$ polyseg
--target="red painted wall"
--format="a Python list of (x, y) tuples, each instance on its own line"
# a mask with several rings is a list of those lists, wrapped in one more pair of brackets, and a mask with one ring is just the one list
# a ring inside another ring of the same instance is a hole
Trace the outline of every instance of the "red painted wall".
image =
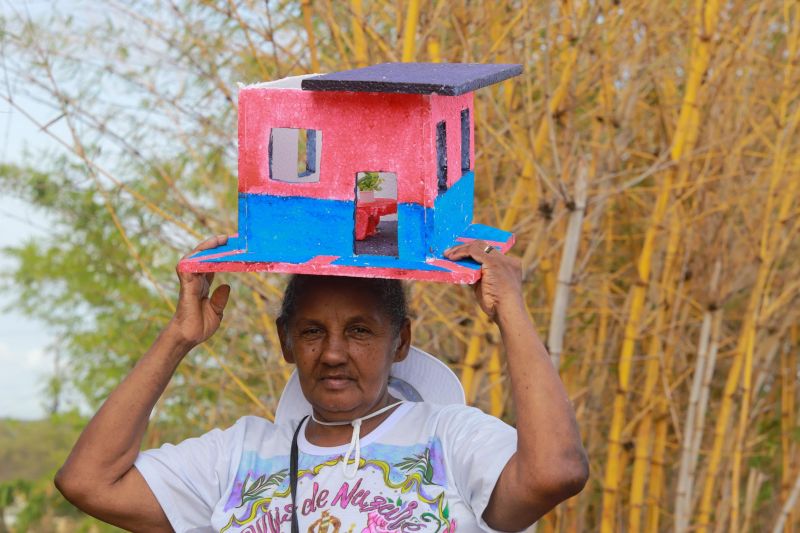
[[(460, 110), (467, 106), (470, 110), (470, 118), (474, 120), (473, 93), (455, 97), (401, 94), (305, 91), (297, 89), (245, 88), (239, 94), (239, 192), (345, 200), (354, 200), (355, 174), (361, 171), (388, 171), (398, 173), (398, 202), (403, 203), (419, 203), (431, 208), (437, 195), (435, 133), (436, 123), (444, 118), (447, 122), (448, 158), (448, 185), (460, 179)], [(320, 177), (319, 183), (286, 183), (269, 179), (268, 150), (270, 131), (272, 127), (314, 129), (322, 131)], [(474, 135), (470, 160), (474, 162)]]
[[(354, 200), (355, 174), (360, 171), (389, 171), (398, 173), (398, 202), (424, 203), (424, 182), (435, 177), (435, 153), (431, 152), (432, 145), (425, 142), (431, 100), (425, 95), (338, 92), (317, 92), (291, 89), (242, 88), (239, 97), (239, 192), (345, 200)], [(272, 127), (317, 129), (322, 132), (320, 171), (320, 181), (316, 183), (286, 183), (269, 179), (268, 149), (270, 133)]]

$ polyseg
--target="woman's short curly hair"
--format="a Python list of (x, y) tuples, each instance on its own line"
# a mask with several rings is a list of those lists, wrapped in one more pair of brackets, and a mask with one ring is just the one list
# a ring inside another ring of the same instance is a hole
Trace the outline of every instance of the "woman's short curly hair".
[(407, 300), (404, 285), (397, 279), (366, 278), (293, 274), (290, 279), (284, 291), (283, 300), (277, 322), (280, 328), (286, 328), (291, 321), (297, 309), (297, 302), (307, 289), (315, 285), (329, 283), (353, 284), (368, 293), (374, 294), (381, 309), (389, 318), (395, 333), (398, 333), (408, 317)]

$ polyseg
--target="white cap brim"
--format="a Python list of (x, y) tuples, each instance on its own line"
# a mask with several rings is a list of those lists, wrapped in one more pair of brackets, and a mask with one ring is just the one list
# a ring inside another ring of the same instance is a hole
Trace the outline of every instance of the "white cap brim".
[[(465, 404), (465, 393), (458, 378), (447, 365), (424, 351), (412, 346), (405, 360), (393, 364), (390, 376), (390, 389), (394, 395), (410, 401), (423, 401), (439, 404)], [(311, 406), (304, 396), (300, 387), (296, 369), (286, 384), (278, 404), (275, 416), (275, 423), (282, 423), (297, 420), (311, 413)]]

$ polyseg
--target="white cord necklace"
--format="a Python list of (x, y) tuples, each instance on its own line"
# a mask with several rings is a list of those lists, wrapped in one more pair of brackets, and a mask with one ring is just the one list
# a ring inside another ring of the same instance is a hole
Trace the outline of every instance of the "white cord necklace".
[[(312, 412), (311, 417), (314, 422), (324, 426), (335, 426), (352, 425), (353, 431), (349, 447), (343, 459), (342, 467), (345, 477), (349, 479), (354, 478), (358, 470), (361, 456), (360, 445), (360, 429), (362, 421), (375, 417), (405, 402), (401, 400), (369, 414), (351, 421), (324, 422), (317, 419)], [(352, 471), (347, 470), (351, 455), (355, 449), (355, 455), (353, 465), (354, 467)]]

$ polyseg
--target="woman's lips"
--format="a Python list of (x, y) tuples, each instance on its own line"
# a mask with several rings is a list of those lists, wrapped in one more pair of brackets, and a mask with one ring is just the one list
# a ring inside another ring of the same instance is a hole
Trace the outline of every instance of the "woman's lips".
[(342, 376), (331, 376), (329, 377), (325, 377), (321, 379), (321, 382), (325, 388), (336, 390), (345, 388), (349, 386), (353, 380), (350, 378)]

